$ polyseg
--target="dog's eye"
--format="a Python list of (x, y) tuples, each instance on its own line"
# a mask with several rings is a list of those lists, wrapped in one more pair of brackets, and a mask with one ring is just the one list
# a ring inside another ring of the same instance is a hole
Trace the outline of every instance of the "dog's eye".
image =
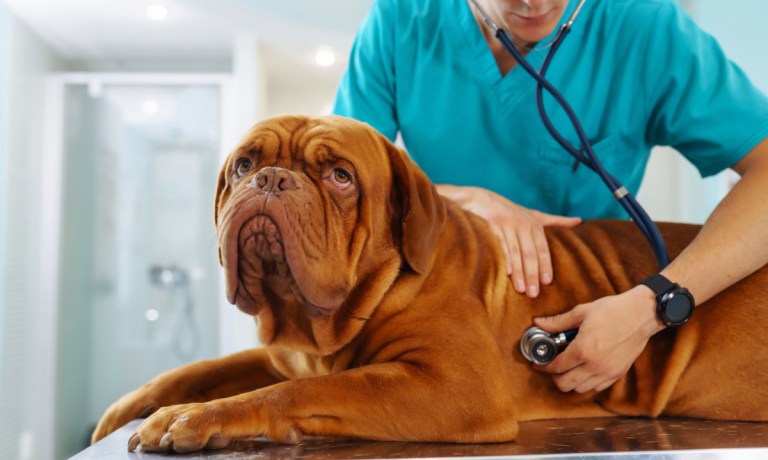
[(238, 176), (242, 176), (246, 174), (253, 168), (253, 164), (249, 159), (245, 158), (239, 158), (235, 165), (235, 170)]
[(332, 176), (334, 181), (339, 185), (344, 186), (351, 182), (351, 175), (347, 171), (342, 168), (337, 168), (333, 170)]

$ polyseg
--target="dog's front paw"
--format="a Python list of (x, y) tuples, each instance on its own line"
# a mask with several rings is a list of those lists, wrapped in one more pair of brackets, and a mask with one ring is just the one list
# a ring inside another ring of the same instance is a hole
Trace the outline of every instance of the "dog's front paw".
[(201, 390), (204, 386), (205, 376), (200, 377), (193, 364), (174, 369), (156, 377), (139, 388), (126, 394), (108, 408), (100, 420), (92, 436), (92, 444), (134, 419), (147, 417), (161, 407), (184, 403), (199, 402), (205, 400), (205, 395)]
[(134, 451), (141, 445), (141, 450), (150, 452), (157, 451), (174, 451), (178, 453), (185, 453), (200, 450), (207, 448), (214, 449), (226, 447), (231, 440), (221, 432), (224, 422), (221, 412), (215, 402), (207, 403), (194, 403), (163, 407), (138, 426), (137, 431), (129, 440), (128, 451)]
[(98, 441), (124, 425), (133, 419), (146, 417), (156, 410), (159, 406), (158, 401), (150, 396), (143, 388), (127, 394), (114, 403), (108, 408), (99, 421), (92, 435), (91, 442), (94, 443)]

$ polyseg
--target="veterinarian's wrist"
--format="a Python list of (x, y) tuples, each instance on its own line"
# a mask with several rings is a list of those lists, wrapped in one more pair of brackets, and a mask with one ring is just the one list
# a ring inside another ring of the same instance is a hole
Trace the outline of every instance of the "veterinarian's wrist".
[(656, 312), (656, 295), (651, 289), (643, 285), (638, 285), (628, 292), (632, 293), (635, 300), (634, 304), (637, 305), (641, 313), (641, 328), (644, 334), (650, 337), (667, 327), (660, 321)]

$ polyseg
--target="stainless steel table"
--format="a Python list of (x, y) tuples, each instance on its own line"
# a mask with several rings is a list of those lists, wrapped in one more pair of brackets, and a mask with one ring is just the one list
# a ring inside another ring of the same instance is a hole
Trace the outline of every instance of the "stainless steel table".
[[(422, 458), (565, 458), (598, 459), (617, 457), (624, 459), (768, 459), (768, 423), (721, 422), (685, 419), (602, 418), (590, 419), (539, 421), (522, 423), (516, 442), (499, 444), (448, 444), (311, 439), (296, 445), (283, 445), (261, 440), (238, 441), (226, 449), (179, 456), (183, 458), (227, 459), (245, 458), (254, 459), (302, 459), (333, 460), (337, 459)], [(169, 454), (139, 453), (128, 453), (126, 448), (129, 438), (140, 421), (136, 420), (74, 457), (78, 460), (95, 459), (139, 459), (170, 458)]]

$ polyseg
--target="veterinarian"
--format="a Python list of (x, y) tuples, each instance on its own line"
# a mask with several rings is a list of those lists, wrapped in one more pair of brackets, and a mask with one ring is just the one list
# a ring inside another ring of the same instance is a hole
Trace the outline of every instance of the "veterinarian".
[[(488, 220), (501, 242), (508, 259), (508, 271), (516, 289), (534, 299), (552, 280), (552, 267), (543, 228), (550, 225), (575, 226), (583, 219), (628, 217), (590, 168), (579, 166), (550, 136), (537, 114), (535, 81), (518, 66), (468, 0), (378, 0), (356, 36), (347, 71), (339, 85), (334, 112), (367, 122), (394, 141), (399, 132), (409, 153), (438, 186), (441, 193)], [(768, 262), (768, 100), (724, 54), (715, 40), (700, 29), (674, 0), (587, 0), (571, 31), (553, 59), (546, 77), (572, 105), (604, 166), (634, 194), (639, 188), (653, 145), (671, 145), (708, 177), (730, 167), (742, 178), (715, 209), (693, 243), (661, 273), (690, 291), (699, 305)], [(623, 376), (652, 335), (666, 327), (657, 319), (655, 294), (642, 284), (617, 296), (598, 299), (558, 316), (533, 320), (536, 325), (552, 333), (578, 327), (580, 333), (566, 351), (540, 370), (553, 374), (556, 385), (563, 391), (603, 390)], [(517, 48), (533, 66), (539, 69), (556, 30), (577, 6), (577, 0), (481, 0), (482, 7), (511, 37)], [(547, 113), (569, 143), (580, 145), (563, 112), (545, 95)]]

